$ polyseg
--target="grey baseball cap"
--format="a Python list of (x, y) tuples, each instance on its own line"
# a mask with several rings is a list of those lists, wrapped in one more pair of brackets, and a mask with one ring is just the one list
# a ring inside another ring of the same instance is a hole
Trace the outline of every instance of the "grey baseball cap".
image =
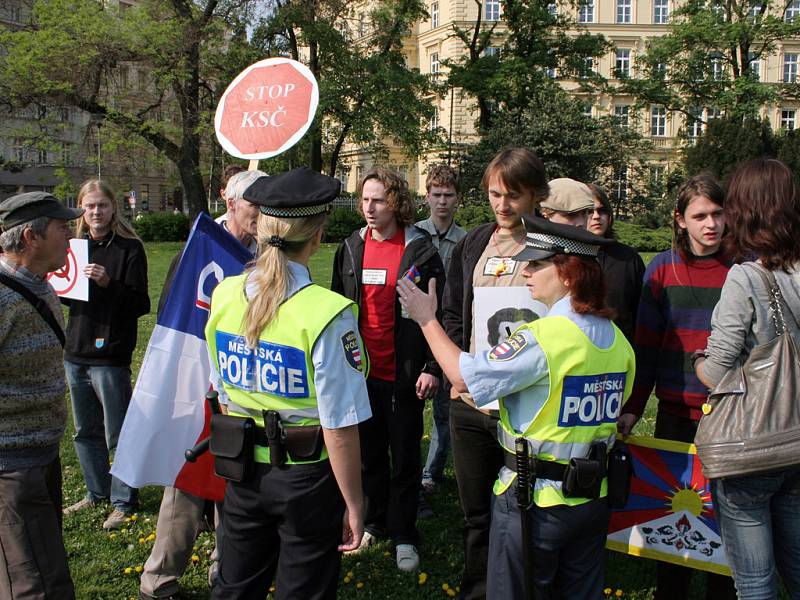
[(9, 197), (0, 204), (0, 228), (5, 231), (13, 227), (40, 217), (47, 217), (64, 220), (73, 220), (83, 215), (85, 209), (74, 209), (66, 207), (54, 196), (46, 192), (38, 191), (19, 194)]

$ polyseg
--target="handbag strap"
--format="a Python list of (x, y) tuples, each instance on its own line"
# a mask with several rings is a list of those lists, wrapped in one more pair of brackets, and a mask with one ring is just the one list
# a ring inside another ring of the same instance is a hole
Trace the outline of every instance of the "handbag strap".
[(764, 282), (766, 287), (770, 294), (770, 308), (773, 321), (777, 335), (783, 335), (786, 331), (786, 323), (782, 308), (785, 304), (787, 309), (794, 319), (796, 323), (800, 326), (800, 322), (790, 306), (786, 303), (773, 272), (769, 270), (757, 263), (753, 262), (756, 271)]
[(52, 311), (43, 300), (22, 284), (4, 273), (0, 273), (0, 282), (18, 293), (34, 307), (43, 319), (51, 328), (61, 344), (62, 348), (65, 346), (65, 334), (61, 326), (57, 321)]

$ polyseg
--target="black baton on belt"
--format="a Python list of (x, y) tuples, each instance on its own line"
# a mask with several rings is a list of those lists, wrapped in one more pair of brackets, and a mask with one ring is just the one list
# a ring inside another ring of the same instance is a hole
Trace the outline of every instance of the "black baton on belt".
[[(193, 463), (203, 454), (209, 449), (210, 436), (206, 438), (197, 443), (194, 447), (186, 450), (184, 455), (186, 460)], [(211, 390), (206, 394), (205, 398), (209, 405), (212, 414), (221, 414), (217, 391)]]
[(516, 488), (522, 538), (522, 546), (524, 573), (525, 600), (534, 600), (533, 569), (531, 546), (530, 499), (531, 475), (527, 439), (520, 437), (515, 439), (515, 449), (517, 473)]

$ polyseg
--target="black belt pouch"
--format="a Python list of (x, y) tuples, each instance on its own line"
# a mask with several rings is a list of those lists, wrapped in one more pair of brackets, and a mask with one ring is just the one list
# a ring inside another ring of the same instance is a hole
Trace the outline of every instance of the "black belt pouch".
[(608, 462), (608, 502), (611, 509), (623, 509), (627, 503), (631, 486), (631, 482), (633, 474), (633, 461), (629, 450), (626, 444), (617, 440), (609, 453)]
[(593, 442), (590, 448), (589, 457), (582, 459), (572, 458), (569, 462), (565, 471), (562, 488), (563, 496), (573, 498), (599, 498), (600, 494), (602, 481), (606, 473), (606, 445), (601, 442)]
[(253, 472), (254, 462), (254, 444), (255, 424), (252, 418), (244, 418), (220, 414), (213, 414), (211, 418), (210, 428), (211, 432), (209, 449), (214, 457), (215, 473), (224, 479), (238, 483), (243, 482), (250, 478)]
[(320, 458), (323, 445), (323, 436), (321, 426), (284, 426), (285, 442), (285, 446), (290, 458), (294, 462), (305, 462), (318, 460)]

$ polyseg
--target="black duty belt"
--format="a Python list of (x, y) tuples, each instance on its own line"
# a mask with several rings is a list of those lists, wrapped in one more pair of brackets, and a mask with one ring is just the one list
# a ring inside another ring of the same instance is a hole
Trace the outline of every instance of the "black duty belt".
[[(557, 481), (563, 481), (565, 472), (568, 465), (554, 461), (550, 461), (539, 459), (534, 457), (530, 459), (530, 467), (531, 475), (538, 479), (547, 479)], [(516, 473), (517, 468), (517, 459), (515, 455), (504, 451), (504, 465)]]

